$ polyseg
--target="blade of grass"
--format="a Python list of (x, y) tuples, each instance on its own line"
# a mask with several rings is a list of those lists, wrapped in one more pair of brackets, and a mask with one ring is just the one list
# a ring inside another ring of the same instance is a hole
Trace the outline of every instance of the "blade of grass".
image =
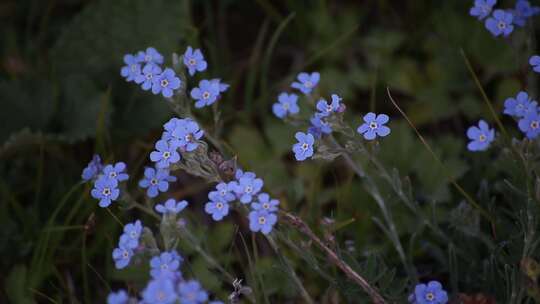
[(498, 127), (505, 137), (506, 140), (509, 140), (510, 138), (507, 131), (501, 121), (499, 117), (493, 107), (492, 104), (483, 88), (470, 62), (463, 49), (460, 49), (460, 52), (471, 75), (482, 96), (482, 97)]
[(294, 12), (287, 16), (279, 25), (273, 34), (267, 46), (262, 65), (261, 72), (261, 83), (260, 81), (262, 100), (266, 101), (267, 98), (265, 98), (268, 93), (267, 89), (268, 87), (268, 72), (272, 57), (273, 52), (277, 43), (283, 32), (292, 19), (296, 16)]
[(264, 46), (264, 41), (266, 37), (270, 23), (268, 19), (265, 20), (258, 33), (256, 42), (249, 60), (249, 72), (247, 76), (245, 92), (244, 99), (245, 104), (246, 114), (250, 115), (252, 110), (252, 105), (254, 96), (256, 81), (258, 74), (259, 69), (258, 68), (263, 46)]
[(479, 211), (481, 215), (491, 222), (492, 226), (496, 224), (492, 216), (473, 199), (456, 181), (455, 177), (450, 174), (447, 168), (439, 157), (435, 153), (416, 127), (412, 122), (405, 112), (400, 108), (391, 95), (389, 88), (387, 88), (387, 93), (391, 102), (401, 114), (415, 132), (417, 136), (428, 151), (435, 160), (440, 166), (449, 181), (456, 189), (466, 200), (470, 204)]

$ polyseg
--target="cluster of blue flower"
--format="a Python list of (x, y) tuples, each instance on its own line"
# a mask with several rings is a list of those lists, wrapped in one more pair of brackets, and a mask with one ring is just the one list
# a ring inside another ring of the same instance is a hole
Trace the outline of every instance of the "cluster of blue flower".
[[(129, 82), (133, 81), (138, 84), (140, 84), (142, 89), (146, 91), (151, 89), (152, 93), (156, 95), (161, 93), (164, 97), (169, 98), (174, 95), (174, 91), (180, 88), (182, 83), (179, 77), (177, 77), (173, 69), (169, 68), (162, 69), (160, 65), (164, 63), (164, 57), (154, 48), (150, 47), (145, 51), (140, 51), (135, 54), (126, 54), (124, 57), (125, 66), (121, 68), (121, 75)], [(191, 97), (196, 101), (195, 107), (200, 108), (211, 105), (219, 99), (220, 93), (224, 92), (228, 89), (229, 85), (221, 82), (219, 78), (208, 80), (204, 79), (199, 82), (199, 86), (192, 89), (190, 93)], [(183, 62), (188, 71), (189, 75), (193, 76), (197, 72), (202, 72), (206, 70), (208, 66), (200, 49), (194, 49), (189, 45), (183, 55)]]
[(496, 37), (501, 35), (505, 37), (511, 34), (514, 29), (514, 25), (521, 27), (525, 26), (527, 19), (540, 13), (540, 7), (532, 6), (528, 0), (518, 0), (515, 5), (514, 9), (509, 9), (505, 10), (499, 9), (493, 10), (493, 8), (496, 4), (498, 0), (475, 0), (474, 5), (470, 10), (470, 15), (475, 17), (479, 20), (485, 19), (485, 27), (490, 31), (492, 35)]
[(503, 113), (512, 117), (517, 120), (519, 129), (525, 134), (527, 138), (532, 139), (536, 138), (540, 133), (540, 115), (538, 106), (536, 101), (533, 101), (525, 91), (520, 91), (515, 98), (507, 98), (504, 104), (504, 111)]
[[(150, 304), (175, 303), (177, 302), (194, 304), (207, 303), (209, 296), (198, 281), (194, 280), (185, 280), (180, 270), (183, 259), (176, 250), (162, 251), (159, 255), (154, 255), (149, 261), (151, 279), (141, 293), (142, 298), (142, 302), (137, 302), (136, 298), (130, 298), (125, 290), (121, 290), (108, 295), (107, 304), (117, 304), (140, 303)], [(135, 255), (140, 254), (141, 260), (145, 258), (145, 252), (150, 253), (155, 252), (145, 247), (140, 241), (144, 229), (140, 220), (124, 225), (123, 234), (119, 237), (118, 248), (114, 249), (112, 255), (117, 269), (122, 269), (128, 266)], [(176, 215), (186, 208), (189, 203), (185, 200), (176, 202), (174, 199), (169, 199), (163, 203), (155, 205), (155, 210), (164, 216), (173, 217), (173, 221), (176, 221)], [(217, 304), (222, 303), (221, 301), (211, 301), (210, 304)]]
[(94, 155), (93, 159), (92, 159), (83, 171), (81, 176), (83, 181), (94, 181), (94, 187), (91, 191), (92, 197), (99, 200), (99, 206), (104, 208), (109, 206), (113, 201), (117, 200), (120, 194), (120, 190), (118, 188), (120, 182), (125, 181), (130, 177), (124, 172), (126, 168), (126, 164), (122, 162), (119, 162), (113, 165), (109, 164), (104, 166), (101, 162), (101, 159), (99, 155)]
[[(330, 121), (333, 115), (340, 115), (345, 111), (346, 107), (342, 102), (342, 98), (336, 94), (331, 94), (331, 103), (321, 97), (315, 105), (317, 111), (310, 117), (310, 125), (307, 132), (296, 132), (295, 137), (298, 142), (291, 147), (297, 161), (303, 161), (313, 156), (315, 140), (332, 133), (332, 127)], [(374, 140), (377, 136), (384, 137), (390, 134), (390, 128), (384, 125), (389, 121), (389, 117), (385, 114), (377, 114), (369, 112), (363, 117), (364, 123), (357, 128), (357, 132), (362, 135), (367, 140)], [(288, 94), (283, 92), (278, 95), (278, 102), (273, 104), (272, 109), (275, 116), (282, 119), (299, 113), (298, 98), (297, 94)], [(320, 80), (320, 75), (318, 72), (308, 73), (303, 72), (298, 74), (296, 81), (291, 84), (291, 87), (299, 90), (306, 95), (310, 95)]]
[(143, 228), (142, 224), (140, 220), (136, 220), (135, 222), (126, 224), (123, 230), (123, 234), (119, 238), (118, 247), (113, 250), (112, 255), (115, 265), (116, 269), (122, 269), (128, 266), (134, 254), (137, 250), (142, 250), (142, 248), (139, 248), (139, 241)]
[(164, 61), (163, 57), (154, 47), (149, 47), (144, 51), (140, 51), (135, 54), (126, 54), (124, 57), (125, 66), (121, 68), (121, 74), (129, 82), (133, 81), (138, 84), (140, 84), (142, 89), (146, 91), (151, 89), (152, 93), (156, 95), (161, 93), (164, 97), (169, 98), (173, 96), (173, 91), (181, 87), (181, 81), (170, 67), (163, 70), (160, 66)]
[[(515, 97), (510, 97), (505, 100), (503, 113), (514, 118), (517, 122), (519, 130), (529, 139), (534, 139), (540, 135), (540, 109), (537, 102), (531, 99), (527, 93), (521, 90)], [(473, 126), (469, 127), (466, 133), (467, 137), (471, 140), (467, 147), (469, 151), (486, 151), (495, 138), (495, 132), (484, 120), (480, 120), (478, 126)]]
[(236, 200), (245, 205), (250, 204), (251, 211), (248, 216), (250, 230), (254, 232), (262, 232), (264, 235), (270, 233), (277, 222), (277, 216), (276, 212), (278, 209), (279, 201), (275, 199), (271, 199), (267, 193), (261, 193), (264, 182), (252, 172), (244, 172), (238, 168), (235, 174), (235, 180), (231, 181), (227, 183), (223, 182), (217, 184), (214, 191), (209, 192), (208, 196), (209, 200), (205, 206), (205, 212), (211, 215), (215, 221), (219, 221), (229, 214), (230, 205), (228, 204)]
[[(134, 303), (157, 304), (170, 304), (179, 302), (189, 304), (196, 304), (207, 303), (209, 297), (208, 292), (204, 290), (199, 282), (195, 280), (185, 280), (182, 275), (180, 269), (183, 259), (175, 249), (170, 251), (165, 251), (158, 255), (151, 258), (149, 263), (150, 265), (150, 275), (151, 279), (141, 293), (142, 301), (139, 301), (135, 298), (130, 298), (124, 289), (110, 293), (107, 299), (107, 304), (123, 304)], [(224, 304), (220, 301), (210, 301), (209, 304)]]

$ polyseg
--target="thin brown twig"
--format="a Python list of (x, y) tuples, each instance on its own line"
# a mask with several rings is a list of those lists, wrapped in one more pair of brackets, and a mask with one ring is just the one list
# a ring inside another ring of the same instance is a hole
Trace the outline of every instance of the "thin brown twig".
[(346, 275), (364, 290), (375, 304), (387, 304), (385, 300), (374, 287), (369, 284), (368, 281), (356, 272), (331, 249), (325, 245), (323, 241), (315, 235), (315, 234), (303, 220), (297, 216), (296, 216), (284, 211), (280, 211), (280, 213), (285, 220), (285, 222), (308, 237), (312, 241), (321, 249), (324, 251), (332, 263), (342, 270)]

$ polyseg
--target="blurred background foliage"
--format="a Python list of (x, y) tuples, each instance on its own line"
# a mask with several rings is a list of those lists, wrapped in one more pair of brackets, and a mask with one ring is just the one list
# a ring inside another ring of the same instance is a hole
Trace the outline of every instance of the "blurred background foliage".
[[(81, 170), (96, 152), (108, 161), (126, 161), (131, 178), (130, 186), (134, 188), (163, 123), (173, 115), (164, 101), (124, 81), (119, 74), (123, 55), (154, 45), (169, 60), (173, 52), (182, 53), (188, 44), (202, 48), (209, 63), (208, 77), (220, 77), (232, 86), (219, 102), (222, 124), (214, 125), (209, 110), (196, 111), (210, 131), (226, 140), (242, 166), (261, 175), (269, 192), (280, 199), (283, 207), (296, 213), (324, 234), (323, 217), (336, 222), (332, 233), (343, 257), (394, 299), (404, 295), (407, 284), (404, 271), (391, 244), (372, 219), (381, 216), (373, 200), (339, 158), (328, 164), (318, 161), (295, 163), (289, 151), (296, 131), (271, 115), (270, 107), (279, 92), (287, 89), (299, 71), (320, 71), (322, 80), (318, 91), (325, 97), (338, 92), (347, 106), (347, 120), (355, 126), (361, 122), (361, 114), (370, 111), (390, 113), (392, 134), (373, 147), (387, 168), (396, 168), (399, 179), (412, 185), (412, 193), (430, 219), (454, 240), (451, 245), (437, 237), (397, 200), (389, 189), (381, 189), (391, 205), (398, 231), (421, 280), (439, 279), (453, 292), (481, 292), (505, 298), (508, 288), (497, 280), (515, 273), (495, 266), (496, 255), (508, 246), (520, 246), (515, 233), (516, 223), (511, 220), (497, 240), (483, 233), (489, 231), (451, 186), (444, 173), (386, 97), (387, 86), (442, 159), (450, 174), (488, 210), (512, 208), (524, 198), (508, 194), (503, 178), (520, 186), (520, 174), (511, 160), (493, 153), (474, 154), (465, 152), (465, 129), (480, 118), (491, 119), (460, 52), (464, 50), (496, 109), (501, 109), (503, 100), (524, 88), (534, 97), (537, 85), (530, 76), (527, 59), (536, 50), (533, 26), (515, 32), (510, 40), (495, 39), (467, 11), (473, 1), (397, 1), (381, 0), (307, 1), (230, 0), (210, 1), (166, 0), (7, 0), (0, 3), (1, 59), (0, 82), (0, 270), (0, 302), (17, 303), (51, 302), (93, 302), (103, 299), (111, 286), (141, 286), (147, 274), (113, 270), (110, 254), (121, 227), (88, 196), (88, 185), (79, 184)], [(200, 211), (210, 185), (183, 173), (169, 194), (192, 202), (187, 218), (205, 248), (224, 266), (274, 303), (302, 302), (283, 263), (261, 239), (256, 249), (244, 219), (236, 214), (216, 226)], [(324, 261), (323, 255), (301, 250), (306, 243), (296, 241), (284, 250), (310, 294), (320, 303), (362, 302), (363, 293)], [(225, 281), (186, 245), (183, 253), (189, 257), (189, 270), (207, 288), (224, 299), (231, 292), (231, 282)], [(138, 214), (115, 211), (126, 222)], [(517, 265), (520, 258), (505, 254), (509, 265)], [(291, 232), (279, 231), (292, 239), (300, 237)]]

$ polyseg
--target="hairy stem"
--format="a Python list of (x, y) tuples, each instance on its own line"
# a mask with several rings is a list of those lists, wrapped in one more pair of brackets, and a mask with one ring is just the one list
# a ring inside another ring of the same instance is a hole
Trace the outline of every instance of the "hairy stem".
[(316, 236), (306, 223), (296, 216), (284, 211), (280, 211), (280, 215), (286, 220), (284, 222), (288, 224), (306, 236), (322, 250), (328, 257), (331, 262), (346, 274), (346, 276), (362, 288), (370, 297), (373, 303), (378, 304), (383, 304), (387, 303), (377, 289), (370, 285), (368, 281), (356, 272), (344, 261), (331, 249), (325, 245), (323, 241)]

